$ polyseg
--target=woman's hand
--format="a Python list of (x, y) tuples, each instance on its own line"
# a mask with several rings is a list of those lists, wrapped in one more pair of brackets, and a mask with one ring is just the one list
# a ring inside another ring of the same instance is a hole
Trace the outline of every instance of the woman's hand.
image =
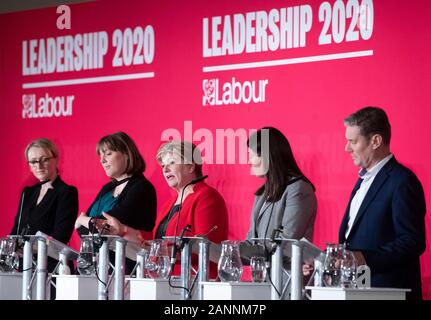
[(105, 232), (111, 235), (117, 235), (122, 236), (126, 233), (126, 229), (127, 227), (114, 217), (106, 213), (102, 213), (106, 220), (101, 220), (99, 219), (96, 223), (96, 227), (97, 227), (99, 231), (103, 229), (107, 231)]
[(314, 268), (313, 264), (305, 263), (302, 266), (302, 270), (303, 276), (307, 276), (311, 275), (314, 269)]
[(88, 225), (90, 218), (85, 214), (87, 213), (82, 212), (81, 213), (78, 217), (75, 222), (74, 228), (77, 229), (82, 226), (87, 227), (88, 229)]

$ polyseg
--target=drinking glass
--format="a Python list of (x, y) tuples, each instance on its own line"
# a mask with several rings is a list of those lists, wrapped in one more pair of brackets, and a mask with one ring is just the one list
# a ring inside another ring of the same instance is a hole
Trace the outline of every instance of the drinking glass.
[(166, 279), (169, 277), (171, 269), (170, 258), (168, 253), (167, 244), (166, 240), (160, 239), (155, 239), (150, 242), (150, 251), (146, 260), (145, 265), (147, 273), (150, 278), (157, 279)]
[(80, 251), (79, 255), (77, 259), (77, 266), (78, 272), (82, 275), (91, 275), (95, 274), (95, 270), (97, 266), (97, 263), (95, 258), (93, 262), (93, 259), (94, 253), (92, 240), (89, 236), (85, 238), (81, 238), (81, 244)]
[(240, 281), (243, 271), (243, 267), (240, 256), (239, 247), (240, 242), (238, 241), (227, 240), (222, 242), (222, 252), (218, 264), (218, 275), (222, 282), (236, 282)]
[(265, 282), (267, 269), (266, 271), (266, 265), (264, 257), (254, 256), (252, 256), (250, 260), (251, 273), (252, 277), (252, 281), (258, 283)]
[(5, 238), (1, 238), (0, 241), (0, 272), (13, 272), (17, 271), (19, 263), (19, 260), (15, 250), (16, 243), (14, 238)]
[(328, 287), (339, 287), (341, 284), (341, 264), (343, 257), (344, 245), (339, 244), (327, 243), (326, 255), (325, 260), (322, 266), (321, 273), (323, 286)]
[(355, 257), (352, 251), (347, 250), (345, 249), (343, 253), (343, 259), (342, 259), (340, 268), (341, 270), (341, 286), (345, 288), (356, 288), (356, 277), (357, 265)]

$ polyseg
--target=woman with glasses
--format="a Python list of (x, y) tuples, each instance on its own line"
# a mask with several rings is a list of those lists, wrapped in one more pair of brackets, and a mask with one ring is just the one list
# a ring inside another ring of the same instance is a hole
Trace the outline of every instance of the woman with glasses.
[(31, 235), (40, 231), (66, 244), (68, 243), (73, 232), (74, 224), (78, 211), (78, 193), (76, 187), (66, 184), (61, 178), (58, 171), (58, 165), (59, 155), (58, 150), (53, 142), (45, 138), (41, 138), (31, 142), (25, 149), (25, 157), (29, 165), (30, 170), (38, 182), (32, 186), (24, 188), (21, 195), (18, 211), (11, 233), (13, 235)]

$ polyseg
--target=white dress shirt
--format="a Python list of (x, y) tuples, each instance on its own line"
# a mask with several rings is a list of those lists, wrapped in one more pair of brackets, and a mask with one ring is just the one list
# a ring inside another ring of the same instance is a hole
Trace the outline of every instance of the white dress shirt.
[[(360, 176), (363, 180), (359, 188), (353, 198), (351, 202), (349, 214), (349, 219), (345, 234), (345, 238), (347, 239), (358, 212), (367, 193), (373, 182), (375, 178), (378, 173), (383, 167), (393, 156), (393, 154), (390, 154), (375, 165), (364, 174)], [(360, 172), (365, 169), (361, 169), (360, 171)]]

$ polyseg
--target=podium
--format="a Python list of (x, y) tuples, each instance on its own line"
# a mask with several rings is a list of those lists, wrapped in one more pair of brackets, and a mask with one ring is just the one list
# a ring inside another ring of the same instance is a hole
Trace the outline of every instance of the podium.
[[(193, 286), (191, 274), (192, 265), (191, 264), (191, 256), (192, 252), (199, 254), (197, 278), (193, 279), (193, 282), (197, 280), (198, 282), (197, 297), (198, 301), (202, 299), (202, 288), (199, 282), (208, 281), (209, 264), (208, 253), (210, 242), (206, 237), (197, 236), (193, 237), (164, 237), (162, 238), (176, 245), (182, 246), (181, 253), (181, 267), (180, 286), (188, 290), (181, 290), (181, 299), (186, 300), (191, 298), (191, 290)], [(195, 244), (198, 244), (199, 248), (197, 250)]]
[(201, 284), (203, 287), (203, 300), (270, 300), (271, 296), (271, 285), (266, 282), (262, 283), (244, 282), (232, 283), (234, 282), (215, 282), (212, 281), (208, 282), (202, 282)]
[(327, 287), (318, 287), (308, 286), (304, 289), (311, 290), (311, 300), (405, 300), (407, 292), (411, 291), (410, 289), (388, 288), (349, 288)]
[(180, 283), (180, 279), (170, 280), (174, 282), (175, 288), (169, 286), (168, 279), (161, 279), (139, 278), (125, 278), (129, 282), (130, 288), (130, 300), (180, 300), (182, 296), (181, 293), (182, 289), (176, 288)]
[[(140, 279), (144, 278), (145, 260), (145, 254), (148, 250), (134, 243), (127, 241), (121, 237), (115, 236), (105, 236), (110, 238), (109, 245), (109, 249), (115, 252), (114, 291), (114, 300), (124, 300), (125, 296), (125, 276), (124, 272), (125, 258), (132, 260), (137, 262), (136, 268), (136, 277)], [(133, 278), (128, 278), (130, 285), (130, 279)]]
[[(51, 276), (48, 275), (47, 264), (47, 260), (48, 256), (59, 261), (54, 271), (58, 269), (61, 263), (65, 264), (67, 260), (75, 260), (79, 256), (77, 252), (66, 245), (39, 231), (34, 235), (27, 235), (22, 237), (13, 235), (9, 236), (16, 239), (20, 238), (24, 239), (24, 247), (22, 252), (18, 252), (23, 259), (23, 269), (22, 273), (1, 274), (1, 285), (7, 287), (11, 297), (18, 300), (18, 291), (22, 300), (31, 300), (35, 298), (38, 300), (44, 300), (48, 297), (50, 290), (49, 284)], [(36, 272), (33, 275), (33, 254), (37, 254)], [(36, 287), (36, 294), (35, 296), (33, 290)], [(36, 276), (36, 285), (33, 281)]]
[[(109, 296), (115, 300), (125, 300), (125, 277), (124, 270), (126, 257), (134, 261), (139, 261), (140, 265), (139, 272), (143, 274), (143, 258), (145, 253), (145, 249), (118, 236), (93, 234), (85, 236), (84, 237), (98, 238), (101, 242), (101, 245), (99, 249), (98, 271), (97, 288), (97, 300), (107, 300)], [(109, 277), (109, 250), (115, 252), (114, 274), (113, 275), (114, 283), (113, 287), (114, 291), (113, 295), (109, 295), (110, 284), (113, 276)]]
[[(278, 238), (274, 239), (267, 239), (257, 238), (243, 241), (240, 245), (240, 252), (241, 258), (244, 264), (249, 264), (251, 256), (266, 256), (265, 247), (268, 244), (273, 244), (274, 248), (271, 257), (271, 279), (273, 284), (270, 289), (271, 291), (271, 300), (279, 300), (283, 294), (283, 257), (291, 257), (291, 300), (302, 300), (302, 263), (305, 261), (314, 260), (318, 262), (323, 261), (322, 251), (311, 243), (307, 239), (303, 238), (299, 240), (293, 239)], [(207, 259), (217, 264), (221, 254), (221, 245), (205, 240), (207, 243), (207, 250), (199, 251), (200, 261)], [(201, 293), (204, 289), (201, 284)], [(204, 298), (203, 293), (200, 298)], [(212, 284), (213, 287), (218, 284)], [(200, 256), (206, 252), (204, 256)], [(201, 280), (204, 282), (208, 280)], [(205, 282), (206, 288), (208, 286)], [(197, 253), (196, 249), (194, 252)]]
[[(143, 275), (143, 268), (145, 249), (118, 236), (102, 235), (97, 234), (93, 235), (88, 235), (83, 237), (90, 237), (101, 241), (101, 246), (99, 249), (98, 272), (99, 279), (94, 275), (57, 275), (57, 299), (62, 300), (105, 300), (109, 299), (120, 300), (124, 300), (127, 295), (124, 270), (125, 262), (125, 257), (139, 262), (142, 275)], [(109, 250), (115, 252), (115, 257), (114, 274), (109, 277)], [(114, 279), (113, 284), (110, 280)]]
[[(56, 279), (56, 300), (98, 300), (98, 289), (99, 281), (95, 275), (53, 275)], [(109, 294), (109, 297), (112, 297), (112, 294)], [(108, 287), (111, 288), (112, 284)]]

